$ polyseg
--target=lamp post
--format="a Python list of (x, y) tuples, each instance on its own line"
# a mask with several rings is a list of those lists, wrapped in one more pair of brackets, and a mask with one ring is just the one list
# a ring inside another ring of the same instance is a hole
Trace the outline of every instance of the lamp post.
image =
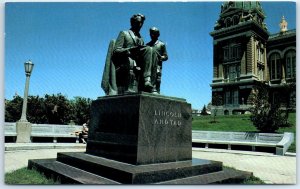
[(27, 102), (29, 86), (30, 76), (33, 69), (34, 64), (29, 60), (30, 61), (28, 61), (24, 63), (25, 69), (26, 79), (24, 95), (22, 110), (22, 113), (20, 121), (27, 122), (26, 114), (27, 110)]
[(31, 142), (30, 138), (31, 134), (31, 123), (27, 121), (26, 115), (27, 109), (27, 100), (28, 96), (29, 84), (31, 74), (34, 65), (30, 60), (24, 63), (25, 69), (26, 79), (24, 95), (21, 119), (16, 123), (17, 133), (17, 143), (26, 143)]

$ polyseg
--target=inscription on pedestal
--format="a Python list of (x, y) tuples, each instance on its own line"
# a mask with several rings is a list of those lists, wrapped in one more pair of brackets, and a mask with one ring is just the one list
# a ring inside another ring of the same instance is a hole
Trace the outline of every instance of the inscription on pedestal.
[(181, 113), (177, 112), (168, 111), (158, 110), (154, 110), (154, 116), (155, 116), (154, 120), (154, 124), (157, 125), (163, 125), (168, 126), (166, 125), (173, 126), (180, 126), (182, 125), (182, 121), (180, 120), (182, 116), (181, 117)]

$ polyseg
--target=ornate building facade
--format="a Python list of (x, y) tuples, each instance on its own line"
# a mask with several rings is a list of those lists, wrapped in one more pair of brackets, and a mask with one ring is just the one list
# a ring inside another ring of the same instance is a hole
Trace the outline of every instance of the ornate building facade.
[[(227, 2), (222, 5), (219, 19), (216, 22), (214, 29), (210, 34), (213, 38), (213, 80), (211, 84), (212, 90), (212, 102), (215, 108), (219, 109), (217, 114), (223, 114), (227, 115), (234, 114), (242, 114), (248, 111), (251, 106), (251, 96), (255, 87), (260, 81), (268, 84), (272, 90), (272, 94), (271, 98), (276, 99), (276, 95), (280, 94), (280, 90), (285, 83), (293, 81), (296, 75), (296, 30), (287, 30), (287, 23), (283, 17), (280, 25), (281, 29), (280, 32), (272, 35), (268, 31), (265, 22), (265, 14), (259, 2), (253, 2), (249, 1), (243, 2)], [(214, 102), (216, 99), (220, 99), (218, 103)]]

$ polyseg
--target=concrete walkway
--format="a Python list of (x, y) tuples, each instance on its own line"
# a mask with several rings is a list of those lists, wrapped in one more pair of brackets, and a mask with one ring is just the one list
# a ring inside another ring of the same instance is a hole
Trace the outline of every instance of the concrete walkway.
[[(233, 151), (214, 149), (193, 148), (193, 158), (210, 159), (208, 160), (222, 161), (223, 165), (242, 170), (253, 172), (254, 176), (258, 177), (266, 183), (271, 184), (296, 184), (296, 158), (295, 154), (290, 154), (287, 156), (279, 156), (268, 153), (253, 152), (237, 151)], [(85, 145), (81, 144), (55, 144), (51, 143), (43, 144), (18, 144), (14, 143), (12, 144), (5, 144), (4, 167), (5, 173), (7, 173), (27, 166), (28, 160), (31, 159), (56, 158), (57, 152), (85, 152)]]
[(193, 158), (199, 158), (212, 160), (219, 161), (223, 162), (223, 165), (237, 169), (246, 171), (253, 172), (254, 176), (259, 178), (268, 184), (296, 184), (297, 173), (296, 154), (288, 153), (284, 156), (280, 156), (269, 153), (255, 152), (228, 150), (213, 149), (193, 148)]
[[(6, 173), (25, 167), (27, 167), (29, 158), (30, 159), (37, 159), (56, 158), (58, 152), (85, 152), (85, 149), (86, 145), (78, 144), (72, 144), (74, 145), (66, 144), (45, 144), (27, 145), (29, 144), (23, 145), (15, 145), (11, 144), (7, 145), (5, 143), (5, 148), (4, 167), (5, 173)], [(33, 148), (36, 147), (36, 149)], [(44, 147), (44, 149), (41, 148)], [(30, 150), (27, 149), (32, 149)]]

